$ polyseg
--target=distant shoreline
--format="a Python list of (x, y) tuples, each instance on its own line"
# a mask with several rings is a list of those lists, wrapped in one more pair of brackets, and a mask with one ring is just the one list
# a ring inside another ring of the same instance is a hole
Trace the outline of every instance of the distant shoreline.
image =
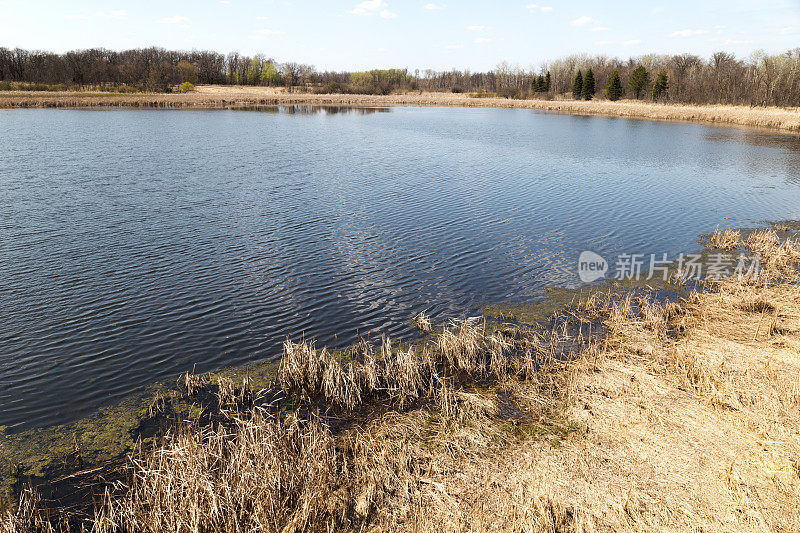
[(636, 119), (698, 122), (770, 129), (795, 133), (800, 132), (800, 108), (755, 107), (722, 105), (704, 106), (654, 103), (630, 100), (614, 102), (603, 100), (584, 101), (531, 99), (519, 100), (491, 97), (483, 98), (463, 94), (441, 93), (420, 93), (381, 95), (288, 93), (269, 88), (243, 87), (200, 86), (197, 92), (184, 94), (135, 93), (131, 94), (104, 93), (11, 91), (0, 93), (0, 109), (19, 108), (72, 108), (117, 107), (151, 109), (220, 109), (251, 106), (310, 105), (326, 106), (441, 107), (529, 109), (569, 114), (609, 116)]

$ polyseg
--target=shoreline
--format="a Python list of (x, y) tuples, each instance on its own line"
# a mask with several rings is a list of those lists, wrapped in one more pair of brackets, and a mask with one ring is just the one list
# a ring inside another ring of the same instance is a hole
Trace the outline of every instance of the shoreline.
[(373, 107), (449, 107), (472, 108), (525, 109), (584, 116), (601, 116), (663, 121), (696, 122), (718, 125), (739, 126), (791, 133), (800, 133), (800, 108), (772, 108), (720, 105), (701, 106), (697, 105), (667, 104), (627, 100), (613, 102), (602, 100), (583, 101), (569, 100), (517, 100), (493, 97), (474, 97), (467, 94), (435, 93), (380, 95), (288, 93), (270, 88), (201, 86), (194, 93), (174, 94), (137, 93), (133, 94), (62, 92), (47, 93), (28, 91), (0, 92), (0, 109), (37, 108), (80, 108), (113, 107), (144, 109), (227, 109), (238, 107), (295, 105)]
[[(795, 529), (798, 525), (796, 459), (800, 390), (798, 382), (800, 334), (798, 221), (786, 221), (767, 229), (718, 231), (700, 237), (704, 252), (742, 251), (763, 256), (763, 276), (713, 281), (670, 300), (659, 299), (656, 286), (583, 287), (550, 295), (554, 301), (489, 308), (482, 315), (495, 318), (494, 325), (464, 322), (437, 327), (421, 314), (416, 321), (428, 335), (416, 344), (360, 344), (340, 353), (317, 350), (312, 343), (286, 344), (283, 359), (261, 367), (182, 376), (176, 385), (157, 385), (147, 397), (105, 412), (114, 418), (112, 427), (81, 424), (56, 432), (30, 431), (40, 441), (5, 458), (9, 475), (0, 498), (0, 528), (21, 532), (44, 517), (70, 516), (76, 528), (103, 517), (123, 530), (146, 523), (154, 530), (172, 530), (190, 515), (205, 525), (235, 517), (254, 525), (268, 517), (282, 527), (296, 522), (311, 530), (338, 528), (354, 530), (380, 524), (385, 530), (432, 529), (480, 524), (486, 530), (533, 529), (533, 525), (563, 531), (669, 529), (754, 530), (752, 515), (767, 529)], [(33, 486), (43, 495), (26, 508), (15, 504)], [(254, 501), (276, 502), (253, 510), (238, 504), (255, 493)], [(221, 504), (210, 512), (204, 498), (211, 491)], [(0, 453), (11, 444), (17, 438), (0, 434)], [(276, 485), (253, 482), (274, 475), (282, 480)], [(91, 446), (112, 446), (95, 455)], [(106, 492), (101, 502), (88, 496)], [(44, 458), (47, 449), (61, 457)]]

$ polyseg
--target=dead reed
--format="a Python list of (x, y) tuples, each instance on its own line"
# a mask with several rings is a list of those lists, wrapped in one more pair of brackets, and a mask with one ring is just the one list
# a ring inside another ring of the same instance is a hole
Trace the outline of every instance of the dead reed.
[(708, 239), (708, 246), (712, 248), (731, 251), (735, 250), (739, 247), (741, 239), (741, 233), (736, 230), (727, 229), (720, 231), (718, 227), (713, 234), (712, 233)]

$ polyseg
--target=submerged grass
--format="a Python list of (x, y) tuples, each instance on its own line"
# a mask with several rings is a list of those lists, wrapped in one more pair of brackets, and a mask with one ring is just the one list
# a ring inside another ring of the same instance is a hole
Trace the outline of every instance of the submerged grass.
[(732, 232), (711, 239), (715, 247), (760, 255), (764, 268), (763, 274), (710, 282), (677, 301), (662, 299), (645, 290), (599, 290), (565, 307), (540, 326), (468, 320), (436, 326), (428, 320), (416, 321), (431, 337), (415, 345), (399, 347), (384, 338), (377, 346), (362, 341), (345, 356), (307, 342), (287, 342), (274, 386), (257, 391), (248, 378), (183, 376), (185, 395), (201, 396), (210, 378), (216, 384), (213, 414), (177, 426), (152, 446), (139, 445), (129, 458), (125, 476), (100, 490), (91, 515), (75, 520), (43, 507), (35, 491), (24, 492), (17, 507), (6, 515), (0, 532), (86, 530), (101, 532), (166, 531), (331, 531), (335, 530), (484, 531), (765, 531), (800, 530), (800, 291), (798, 242), (768, 230), (743, 237)]

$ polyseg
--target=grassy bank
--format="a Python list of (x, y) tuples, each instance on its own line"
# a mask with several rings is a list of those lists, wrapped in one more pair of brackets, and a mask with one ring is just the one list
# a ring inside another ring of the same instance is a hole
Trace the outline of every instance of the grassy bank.
[(103, 106), (109, 107), (213, 109), (235, 107), (287, 105), (400, 106), (435, 106), (509, 108), (532, 109), (571, 114), (615, 116), (651, 120), (696, 121), (709, 123), (768, 128), (792, 132), (800, 132), (800, 110), (796, 109), (735, 106), (701, 106), (662, 104), (627, 100), (613, 102), (600, 100), (586, 101), (564, 100), (519, 100), (463, 94), (439, 93), (419, 93), (396, 95), (356, 95), (287, 93), (273, 88), (205, 86), (192, 93), (182, 94), (148, 94), (78, 93), (0, 92), (0, 108), (76, 108)]
[[(139, 446), (114, 481), (95, 488), (95, 503), (82, 525), (95, 531), (327, 531), (331, 530), (618, 531), (788, 531), (800, 529), (800, 243), (792, 226), (774, 231), (718, 233), (709, 239), (710, 246), (760, 255), (764, 268), (760, 276), (711, 282), (677, 300), (665, 300), (647, 289), (593, 291), (572, 302), (543, 323), (525, 325), (510, 307), (503, 322), (472, 321), (435, 325), (422, 315), (416, 321), (430, 337), (412, 346), (358, 344), (346, 353), (331, 353), (307, 343), (286, 342), (283, 360), (271, 386), (254, 386), (248, 376), (183, 376), (180, 395), (206, 414), (176, 426), (149, 446)], [(0, 532), (59, 529), (58, 513), (44, 514), (33, 492), (24, 493), (20, 505), (7, 514)], [(171, 410), (166, 400), (151, 408)]]

